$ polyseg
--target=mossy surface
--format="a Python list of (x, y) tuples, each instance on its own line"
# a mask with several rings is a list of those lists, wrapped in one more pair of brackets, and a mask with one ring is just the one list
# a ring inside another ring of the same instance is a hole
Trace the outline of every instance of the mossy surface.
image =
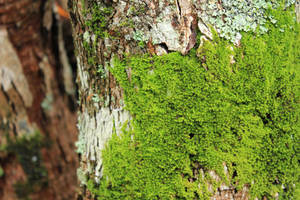
[(109, 35), (106, 31), (108, 24), (108, 19), (111, 14), (113, 10), (112, 7), (107, 7), (98, 5), (97, 3), (93, 3), (92, 7), (89, 9), (84, 11), (84, 12), (92, 14), (90, 18), (88, 18), (85, 22), (85, 26), (89, 28), (93, 34), (100, 38), (109, 37)]
[[(103, 152), (103, 177), (98, 187), (89, 182), (89, 190), (100, 199), (207, 199), (214, 194), (209, 192), (207, 182), (211, 183), (216, 188), (221, 182), (241, 188), (244, 184), (249, 186), (251, 199), (266, 197), (272, 200), (277, 192), (280, 199), (296, 199), (299, 189), (299, 71), (299, 28), (295, 23), (291, 12), (278, 10), (271, 11), (277, 22), (276, 26), (271, 23), (265, 23), (269, 30), (268, 34), (258, 36), (247, 33), (243, 34), (241, 46), (232, 50), (229, 42), (216, 37), (212, 42), (206, 42), (199, 52), (201, 60), (196, 55), (196, 50), (192, 50), (189, 55), (183, 56), (179, 53), (172, 53), (158, 57), (148, 55), (128, 56), (122, 61), (116, 60), (111, 71), (124, 90), (125, 105), (133, 117), (130, 130), (124, 128), (120, 136), (114, 134)], [(208, 174), (209, 170), (213, 170), (223, 179), (217, 183)], [(224, 173), (223, 162), (228, 166), (228, 175)], [(131, 72), (129, 79), (127, 71), (130, 66)], [(235, 55), (233, 64), (230, 55)], [(199, 171), (203, 169), (204, 175)]]
[[(83, 35), (83, 46), (87, 52), (88, 64), (92, 66), (96, 66), (98, 60), (96, 54), (97, 43), (99, 39), (107, 38), (111, 38), (111, 37), (107, 31), (108, 23), (110, 15), (112, 14), (113, 8), (108, 6), (102, 6), (95, 2), (93, 3), (92, 3), (88, 9), (83, 8), (83, 13), (85, 17), (86, 21), (84, 23), (85, 29), (86, 27), (86, 31)], [(90, 32), (91, 33), (92, 33), (94, 38), (92, 40)], [(89, 13), (90, 15), (87, 14)]]
[(23, 169), (27, 177), (26, 182), (19, 182), (15, 184), (15, 191), (19, 199), (29, 199), (29, 195), (34, 192), (47, 186), (48, 182), (47, 171), (43, 164), (40, 149), (46, 146), (46, 144), (42, 137), (42, 136), (39, 132), (35, 132), (30, 134), (23, 136), (14, 141), (8, 138), (8, 143), (5, 150), (9, 153), (14, 154), (17, 158)]

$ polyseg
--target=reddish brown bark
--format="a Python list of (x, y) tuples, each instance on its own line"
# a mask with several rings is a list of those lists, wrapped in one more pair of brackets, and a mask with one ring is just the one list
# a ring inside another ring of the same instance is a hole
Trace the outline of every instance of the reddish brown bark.
[[(41, 165), (47, 170), (47, 176), (42, 186), (35, 186), (29, 197), (32, 199), (75, 199), (77, 187), (76, 170), (78, 162), (74, 147), (74, 143), (77, 137), (76, 125), (76, 114), (71, 110), (67, 95), (64, 94), (63, 83), (59, 61), (59, 57), (55, 51), (56, 48), (55, 39), (52, 34), (54, 23), (51, 23), (52, 18), (51, 9), (51, 1), (35, 0), (0, 0), (0, 42), (2, 45), (7, 43), (12, 45), (1, 46), (0, 55), (0, 146), (8, 146), (9, 142), (7, 138), (13, 142), (34, 131), (38, 131), (44, 136), (42, 142), (46, 144), (41, 146)], [(16, 194), (16, 184), (26, 182), (29, 176), (24, 169), (24, 163), (20, 163), (20, 156), (15, 153), (4, 148), (0, 149), (0, 167), (4, 170), (4, 174), (0, 178), (0, 199), (8, 200), (22, 198)], [(42, 106), (43, 102), (47, 101), (47, 97), (49, 106)], [(20, 71), (16, 70), (17, 69), (15, 62), (20, 64)], [(43, 18), (48, 14), (48, 19)], [(45, 5), (49, 3), (50, 7)]]

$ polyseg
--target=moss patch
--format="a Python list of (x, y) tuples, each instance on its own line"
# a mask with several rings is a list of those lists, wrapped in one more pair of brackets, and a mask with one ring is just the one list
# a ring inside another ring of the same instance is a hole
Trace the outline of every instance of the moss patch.
[(38, 132), (34, 132), (36, 133), (29, 134), (17, 139), (16, 141), (12, 141), (9, 137), (8, 139), (8, 143), (6, 147), (6, 151), (15, 155), (18, 159), (24, 171), (27, 176), (27, 180), (24, 182), (18, 182), (15, 186), (15, 191), (19, 199), (28, 199), (28, 195), (46, 186), (47, 186), (48, 181), (46, 168), (43, 166), (42, 159), (40, 151), (43, 146), (44, 148), (46, 144), (42, 138), (42, 135)]
[(83, 12), (87, 13), (91, 13), (92, 14), (90, 18), (88, 18), (85, 22), (85, 26), (89, 28), (93, 34), (100, 38), (109, 37), (109, 35), (106, 30), (107, 30), (108, 23), (108, 19), (111, 14), (113, 10), (112, 7), (109, 7), (101, 6), (96, 3), (94, 3), (90, 9)]
[(2, 168), (0, 164), (0, 178), (1, 178), (5, 175), (4, 172), (3, 168)]
[[(162, 56), (128, 56), (122, 61), (116, 60), (111, 70), (124, 90), (125, 105), (133, 117), (131, 130), (124, 129), (120, 136), (114, 134), (103, 152), (104, 175), (98, 187), (89, 183), (90, 190), (100, 199), (208, 199), (213, 194), (208, 191), (207, 182), (211, 183), (216, 188), (222, 182), (235, 186), (239, 189), (246, 184), (250, 187), (251, 198), (267, 196), (271, 200), (278, 191), (281, 199), (295, 199), (299, 181), (299, 88), (297, 84), (299, 80), (297, 70), (299, 66), (299, 28), (295, 23), (291, 12), (278, 10), (271, 13), (277, 21), (276, 27), (271, 23), (267, 24), (270, 33), (260, 36), (244, 33), (241, 42), (241, 47), (231, 50), (229, 42), (219, 38), (204, 44), (200, 52), (201, 59), (199, 60), (194, 49), (187, 57), (175, 52)], [(208, 174), (208, 170), (213, 170), (223, 179), (217, 183)], [(229, 176), (224, 174), (223, 163), (227, 164)], [(130, 66), (132, 75), (129, 80), (126, 71)], [(234, 55), (235, 63), (231, 64), (230, 55)], [(203, 177), (200, 168), (204, 171)]]
[[(98, 61), (96, 53), (97, 43), (99, 39), (107, 38), (111, 38), (110, 34), (107, 31), (108, 23), (111, 13), (112, 15), (113, 8), (108, 6), (107, 7), (103, 5), (102, 6), (96, 2), (93, 2), (88, 9), (83, 9), (83, 13), (85, 17), (85, 20), (84, 25), (86, 29), (86, 31), (83, 35), (83, 46), (87, 52), (88, 64), (92, 66), (93, 66), (97, 65), (97, 61)], [(92, 41), (90, 33), (92, 33), (94, 37), (93, 41)]]

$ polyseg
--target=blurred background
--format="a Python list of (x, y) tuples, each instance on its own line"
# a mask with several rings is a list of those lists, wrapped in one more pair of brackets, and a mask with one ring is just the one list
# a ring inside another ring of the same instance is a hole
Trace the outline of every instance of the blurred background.
[(0, 0), (0, 199), (6, 200), (23, 199), (45, 199), (49, 200), (76, 199), (77, 187), (76, 171), (78, 160), (74, 144), (77, 138), (76, 121), (76, 86), (75, 82), (76, 68), (76, 63), (72, 38), (72, 31), (67, 8), (67, 0)]

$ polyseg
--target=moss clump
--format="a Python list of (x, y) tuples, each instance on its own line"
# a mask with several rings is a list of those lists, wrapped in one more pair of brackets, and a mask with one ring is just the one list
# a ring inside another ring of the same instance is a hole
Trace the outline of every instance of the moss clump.
[(12, 141), (9, 137), (8, 142), (6, 149), (7, 152), (16, 155), (24, 171), (27, 176), (26, 182), (19, 182), (15, 185), (15, 189), (16, 193), (20, 199), (25, 199), (32, 193), (46, 186), (48, 182), (47, 175), (47, 170), (43, 165), (40, 151), (42, 147), (45, 147), (45, 142), (43, 141), (42, 136), (38, 131), (34, 133), (30, 134), (17, 139), (16, 141)]
[(91, 44), (88, 42), (84, 40), (83, 42), (83, 46), (86, 51), (87, 56), (88, 60), (87, 58), (87, 63), (91, 66), (96, 66), (97, 64), (97, 60), (96, 49), (97, 45), (96, 47), (96, 42), (95, 42), (92, 44)]
[[(83, 46), (87, 53), (87, 57), (88, 59), (87, 61), (89, 65), (93, 66), (97, 65), (97, 57), (96, 53), (97, 43), (98, 39), (110, 37), (110, 36), (107, 31), (108, 21), (111, 14), (113, 10), (112, 7), (108, 7), (99, 5), (97, 2), (93, 2), (87, 9), (83, 7), (83, 14), (85, 18), (84, 25), (86, 29), (85, 33), (82, 35), (83, 43), (82, 41)], [(92, 33), (94, 37), (92, 42), (91, 38), (91, 34), (89, 33)], [(83, 0), (82, 5), (85, 5), (85, 2)]]
[[(97, 73), (101, 73), (101, 79), (105, 79), (106, 77), (105, 68), (99, 63), (99, 59), (97, 57), (97, 47), (98, 41), (99, 39), (108, 38), (112, 38), (112, 36), (107, 32), (108, 22), (109, 19), (111, 14), (112, 14), (113, 8), (109, 6), (101, 5), (96, 2), (93, 2), (90, 8), (86, 9), (83, 10), (86, 20), (84, 24), (86, 29), (86, 31), (82, 36), (82, 43), (83, 47), (85, 50), (87, 59), (87, 63), (91, 66), (95, 67), (98, 66)], [(93, 35), (93, 40), (92, 38)]]
[(108, 19), (111, 14), (114, 8), (110, 7), (101, 6), (96, 3), (94, 3), (92, 9), (91, 7), (88, 11), (84, 11), (87, 13), (91, 13), (91, 18), (86, 20), (85, 22), (85, 26), (89, 28), (89, 30), (98, 37), (100, 38), (109, 37), (109, 35), (106, 30), (107, 30), (108, 23)]
[[(235, 186), (239, 189), (246, 184), (250, 187), (250, 195), (252, 199), (266, 197), (272, 200), (277, 192), (281, 199), (295, 199), (299, 181), (299, 130), (299, 88), (297, 84), (299, 76), (294, 73), (299, 69), (299, 46), (298, 29), (290, 12), (277, 10), (272, 13), (277, 22), (276, 28), (273, 24), (267, 24), (270, 31), (268, 35), (256, 36), (245, 32), (240, 47), (230, 51), (229, 42), (219, 38), (204, 44), (200, 63), (194, 49), (187, 57), (177, 53), (160, 56), (129, 56), (121, 61), (116, 60), (111, 71), (117, 79), (124, 90), (125, 105), (133, 117), (131, 130), (124, 129), (120, 136), (114, 134), (103, 152), (103, 177), (98, 187), (90, 186), (94, 194), (101, 199), (208, 199), (213, 194), (208, 191), (207, 182), (213, 184), (215, 189), (222, 182)], [(219, 182), (214, 181), (208, 174), (208, 170), (213, 170), (223, 179)], [(227, 164), (229, 176), (224, 175), (223, 162)], [(129, 81), (126, 70), (131, 67), (131, 76)], [(234, 55), (235, 63), (231, 64), (230, 55)], [(203, 177), (201, 173), (200, 167), (205, 172)]]

